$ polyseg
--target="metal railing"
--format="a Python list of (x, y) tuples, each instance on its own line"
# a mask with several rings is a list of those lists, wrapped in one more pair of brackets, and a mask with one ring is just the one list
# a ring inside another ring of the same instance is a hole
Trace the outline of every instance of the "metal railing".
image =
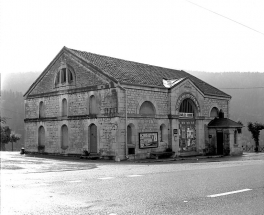
[[(255, 152), (255, 146), (251, 145), (252, 146), (246, 146), (248, 145), (244, 146), (243, 147), (243, 151), (246, 152)], [(258, 152), (264, 152), (264, 146), (259, 146), (258, 148)]]

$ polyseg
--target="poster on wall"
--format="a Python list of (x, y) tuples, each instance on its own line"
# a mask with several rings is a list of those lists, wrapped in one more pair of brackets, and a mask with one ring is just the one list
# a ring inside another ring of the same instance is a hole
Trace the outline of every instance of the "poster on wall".
[(179, 140), (180, 152), (183, 152), (196, 151), (196, 135), (195, 124), (195, 120), (191, 119), (189, 120), (180, 120), (179, 129)]
[(154, 148), (158, 147), (158, 132), (143, 132), (139, 133), (139, 148), (143, 149), (146, 148)]

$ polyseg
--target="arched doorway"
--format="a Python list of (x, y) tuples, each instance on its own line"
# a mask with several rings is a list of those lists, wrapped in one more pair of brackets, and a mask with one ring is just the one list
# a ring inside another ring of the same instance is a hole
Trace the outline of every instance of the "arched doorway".
[(197, 108), (195, 104), (191, 99), (187, 98), (182, 101), (179, 110), (179, 144), (180, 152), (189, 152), (196, 151), (197, 146), (196, 143), (196, 124), (195, 117), (197, 113)]
[(43, 126), (40, 126), (38, 132), (38, 144), (39, 148), (43, 147), (44, 149), (45, 145), (45, 130)]
[(91, 124), (89, 127), (89, 152), (92, 153), (97, 153), (97, 126), (95, 124)]
[(133, 154), (135, 154), (136, 140), (136, 136), (135, 127), (131, 122), (127, 127), (127, 143), (128, 151), (128, 155)]
[(61, 129), (61, 147), (64, 151), (65, 150), (68, 148), (68, 127), (65, 125), (63, 125)]

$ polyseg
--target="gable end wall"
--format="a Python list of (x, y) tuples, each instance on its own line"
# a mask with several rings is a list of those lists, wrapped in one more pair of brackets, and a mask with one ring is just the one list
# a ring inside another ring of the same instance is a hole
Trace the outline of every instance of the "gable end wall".
[[(30, 93), (29, 95), (36, 95), (44, 93), (55, 92), (62, 90), (69, 89), (88, 87), (89, 86), (102, 85), (110, 82), (111, 80), (105, 77), (99, 72), (94, 69), (90, 68), (88, 68), (82, 64), (80, 60), (79, 60), (74, 56), (66, 52), (59, 56), (59, 57), (55, 62), (49, 69), (42, 78), (36, 85)], [(74, 69), (76, 81), (76, 85), (74, 86), (63, 87), (57, 88), (54, 87), (55, 76), (61, 66), (67, 64), (69, 65)]]

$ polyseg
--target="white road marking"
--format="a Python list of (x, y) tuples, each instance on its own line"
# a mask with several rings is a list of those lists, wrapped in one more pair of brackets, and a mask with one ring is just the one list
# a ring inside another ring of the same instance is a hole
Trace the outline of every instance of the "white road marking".
[(82, 180), (75, 180), (71, 181), (66, 181), (69, 183), (75, 183), (82, 182)]
[(105, 177), (101, 178), (97, 178), (103, 180), (113, 179), (115, 177)]
[(47, 183), (34, 183), (36, 184), (31, 184), (31, 186), (45, 186), (50, 184)]
[(233, 194), (238, 193), (244, 192), (252, 190), (253, 189), (244, 189), (240, 190), (234, 191), (223, 193), (217, 194), (209, 195), (206, 197), (211, 197), (212, 198), (221, 196)]
[(126, 177), (139, 177), (143, 175), (141, 175), (129, 175)]

